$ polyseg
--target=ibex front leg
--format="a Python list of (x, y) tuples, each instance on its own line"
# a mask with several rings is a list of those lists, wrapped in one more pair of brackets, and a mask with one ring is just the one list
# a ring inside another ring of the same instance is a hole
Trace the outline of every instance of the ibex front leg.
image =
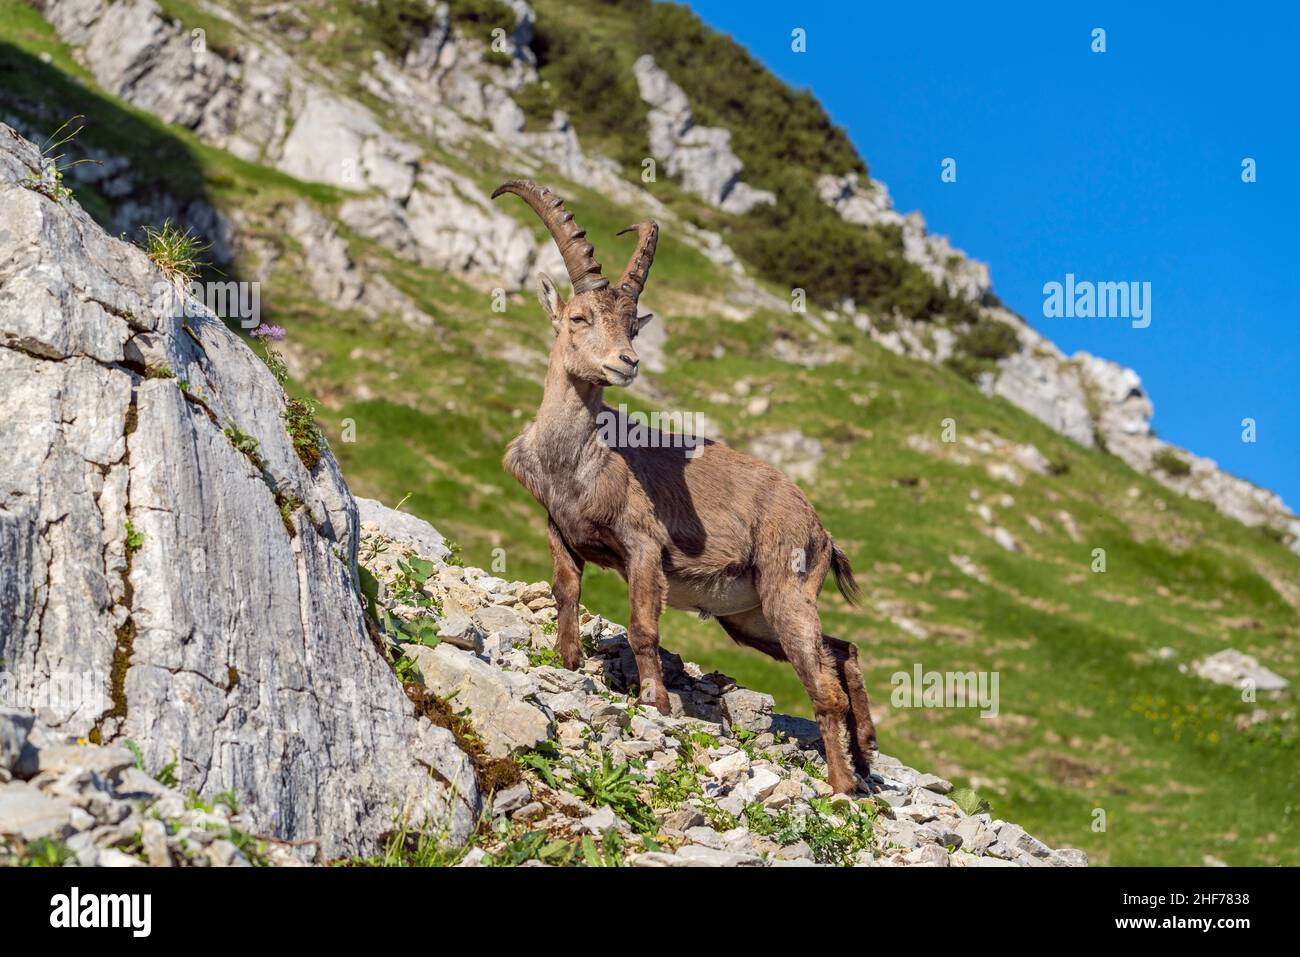
[(557, 605), (557, 647), (566, 668), (576, 671), (582, 667), (583, 658), (577, 613), (581, 592), (581, 580), (584, 562), (570, 551), (554, 522), (548, 519), (548, 537), (553, 567), (552, 591)]
[(660, 661), (658, 623), (667, 593), (667, 584), (657, 550), (635, 553), (629, 556), (627, 570), (630, 603), (629, 640), (638, 667), (639, 698), (641, 703), (654, 706), (661, 714), (668, 715), (671, 710)]

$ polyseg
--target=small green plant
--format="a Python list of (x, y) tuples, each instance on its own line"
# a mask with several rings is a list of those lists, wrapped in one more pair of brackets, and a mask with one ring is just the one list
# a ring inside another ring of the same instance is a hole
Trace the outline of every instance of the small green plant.
[(145, 375), (146, 379), (172, 379), (176, 378), (174, 371), (165, 366), (151, 366), (146, 369)]
[(446, 559), (446, 564), (458, 567), (465, 567), (465, 563), (462, 555), (462, 550), (460, 544), (449, 539), (445, 543), (450, 553)]
[[(17, 865), (24, 867), (62, 867), (76, 855), (63, 841), (42, 837), (26, 845), (17, 856)], [(0, 854), (0, 862), (4, 862), (4, 856)]]
[(992, 808), (988, 801), (971, 788), (959, 788), (952, 791), (948, 797), (966, 814), (972, 816), (979, 814), (992, 814)]
[(773, 813), (754, 801), (744, 807), (741, 815), (751, 833), (770, 838), (782, 845), (802, 841), (806, 843), (819, 863), (847, 866), (855, 863), (858, 852), (876, 846), (873, 830), (874, 812), (850, 801), (816, 798), (809, 801), (810, 813), (800, 815), (787, 808)]
[(154, 779), (164, 787), (173, 788), (179, 784), (177, 772), (179, 764), (175, 751), (173, 750), (171, 760), (157, 771), (153, 775)]
[(293, 398), (288, 398), (282, 416), (296, 452), (308, 471), (312, 471), (320, 461), (325, 441), (315, 419), (315, 409), (313, 403)]
[(283, 355), (272, 346), (273, 342), (282, 342), (286, 336), (286, 331), (278, 325), (262, 323), (249, 335), (261, 344), (266, 364), (279, 384), (283, 387), (288, 377), (288, 367)]
[[(87, 162), (99, 165), (99, 161), (85, 158), (66, 164), (60, 162), (65, 154), (49, 155), (51, 151), (71, 142), (84, 130), (84, 115), (78, 114), (66, 121), (53, 133), (48, 136), (40, 149), (41, 157), (40, 174), (27, 176), (20, 184), (57, 202), (64, 202), (71, 197), (73, 191), (63, 183), (66, 171)], [(74, 123), (81, 123), (73, 130), (65, 134), (65, 130)]]
[(158, 228), (147, 225), (141, 227), (145, 234), (144, 250), (169, 280), (194, 281), (208, 262), (200, 257), (210, 248), (210, 244), (204, 243), (188, 229), (183, 232), (168, 219)]
[(602, 757), (599, 764), (583, 765), (573, 761), (570, 767), (575, 793), (597, 806), (608, 805), (616, 810), (621, 810), (631, 805), (640, 805), (638, 785), (643, 779), (634, 773), (626, 763), (615, 764), (607, 751)]
[(560, 757), (560, 752), (554, 741), (548, 740), (535, 748), (520, 755), (515, 759), (520, 766), (534, 771), (550, 786), (554, 788), (559, 786), (557, 777), (555, 773)]
[(530, 860), (539, 860), (552, 866), (568, 866), (573, 864), (580, 853), (580, 845), (561, 839), (550, 839), (545, 831), (528, 831), (518, 837), (507, 840), (501, 849), (484, 857), (483, 864), (487, 866), (500, 867), (518, 866)]
[(400, 626), (400, 630), (411, 643), (422, 645), (431, 648), (437, 647), (443, 641), (438, 635), (438, 625), (430, 618), (419, 618), (404, 623)]
[(128, 738), (124, 743), (125, 747), (132, 753), (135, 759), (134, 766), (160, 783), (167, 787), (175, 787), (177, 783), (177, 776), (176, 772), (178, 765), (175, 751), (172, 752), (172, 760), (155, 772), (151, 772), (147, 769), (143, 752), (136, 742)]
[(258, 440), (243, 430), (232, 420), (227, 420), (227, 424), (223, 432), (237, 451), (245, 455), (254, 466), (261, 470), (265, 470), (265, 462), (260, 453), (260, 444)]
[(581, 842), (581, 851), (584, 863), (589, 867), (621, 867), (624, 862), (624, 840), (615, 828), (608, 828), (603, 832), (599, 848), (591, 835), (584, 835)]
[(397, 573), (389, 589), (392, 600), (398, 604), (411, 605), (430, 610), (437, 614), (441, 615), (441, 607), (423, 588), (424, 583), (431, 577), (434, 567), (432, 562), (415, 555), (396, 560)]
[(129, 520), (125, 523), (126, 539), (126, 547), (128, 555), (133, 554), (141, 548), (144, 542), (144, 538), (143, 533), (139, 532)]
[(526, 652), (531, 666), (536, 667), (546, 666), (559, 668), (563, 668), (563, 658), (555, 648), (539, 647), (529, 647)]
[(403, 655), (397, 661), (395, 665), (395, 672), (400, 682), (404, 684), (411, 683), (418, 683), (420, 680), (420, 674), (418, 664), (414, 659)]
[(304, 505), (302, 500), (290, 493), (278, 492), (276, 496), (276, 503), (285, 529), (290, 538), (296, 537), (297, 531), (293, 519), (293, 513)]

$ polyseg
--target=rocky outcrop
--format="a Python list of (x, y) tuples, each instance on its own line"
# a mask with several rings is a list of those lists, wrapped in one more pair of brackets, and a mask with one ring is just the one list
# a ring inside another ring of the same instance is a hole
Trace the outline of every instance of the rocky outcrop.
[(341, 216), (349, 226), (416, 262), (459, 273), (480, 274), (515, 290), (524, 283), (538, 250), (530, 232), (492, 206), (480, 189), (445, 166), (423, 157), (419, 146), (388, 131), (365, 106), (324, 86), (268, 37), (245, 30), (237, 55), (195, 45), (184, 26), (166, 18), (153, 0), (72, 0), (37, 4), (66, 42), (70, 43), (103, 88), (169, 122), (190, 128), (203, 140), (243, 158), (262, 162), (301, 179), (379, 195), (346, 203)]
[(904, 256), (925, 271), (936, 284), (945, 287), (951, 295), (978, 303), (986, 301), (992, 289), (988, 265), (969, 258), (962, 252), (952, 247), (947, 237), (928, 233), (924, 217), (917, 210), (904, 216), (895, 210), (884, 183), (869, 178), (864, 185), (856, 172), (841, 176), (823, 174), (817, 181), (818, 196), (847, 222), (863, 226), (887, 225), (901, 229)]
[[(586, 662), (577, 672), (563, 669), (554, 648), (556, 603), (546, 582), (513, 582), (459, 565), (438, 531), (415, 517), (360, 499), (362, 560), (380, 645), (387, 649), (413, 700), (472, 753), (456, 770), (467, 778), (492, 780), (484, 823), (470, 834), (438, 820), (425, 823), (443, 862), (465, 866), (575, 863), (656, 867), (741, 866), (1078, 866), (1088, 863), (1082, 851), (1050, 848), (1015, 825), (996, 818), (978, 795), (880, 754), (858, 795), (832, 795), (815, 722), (774, 712), (773, 699), (662, 651), (672, 715), (648, 712), (635, 700), (636, 664), (624, 629), (596, 615), (580, 614)], [(179, 759), (154, 764), (134, 743), (95, 746), (35, 720), (30, 711), (0, 708), (0, 862), (124, 866), (231, 866), (327, 863), (335, 853), (327, 839), (286, 839), (259, 830), (257, 795), (247, 810), (236, 792), (185, 797)], [(372, 862), (401, 863), (402, 842), (390, 842)]]
[(730, 148), (731, 132), (725, 129), (696, 125), (687, 96), (655, 62), (648, 53), (636, 60), (633, 66), (641, 98), (650, 108), (647, 116), (651, 153), (669, 175), (680, 177), (684, 189), (729, 212), (744, 213), (758, 205), (775, 203), (776, 196), (769, 191), (758, 190), (739, 180), (743, 164)]
[[(647, 710), (630, 697), (638, 675), (625, 629), (597, 615), (581, 613), (581, 633), (588, 657), (578, 672), (560, 668), (555, 643), (555, 601), (546, 582), (510, 582), (478, 569), (449, 564), (439, 534), (417, 519), (366, 502), (361, 560), (376, 578), (389, 636), (420, 672), (420, 680), (459, 714), (490, 756), (516, 755), (525, 770), (522, 777), (502, 782), (490, 803), (491, 822), (461, 852), (460, 867), (493, 864), (620, 864), (651, 867), (746, 866), (1074, 866), (1087, 864), (1086, 854), (1072, 849), (1053, 850), (1014, 824), (996, 818), (977, 795), (883, 755), (877, 755), (867, 793), (834, 796), (825, 781), (825, 763), (815, 722), (774, 712), (772, 696), (739, 687), (733, 679), (660, 651), (672, 715)], [(422, 557), (413, 542), (433, 545)]]
[(1209, 502), (1220, 512), (1249, 526), (1264, 526), (1274, 530), (1291, 549), (1300, 554), (1300, 521), (1278, 495), (1219, 469), (1216, 463), (1159, 439), (1151, 425), (1155, 409), (1136, 371), (1080, 351), (1068, 359), (1057, 347), (1013, 314), (999, 307), (992, 314), (1016, 329), (1021, 343), (1020, 351), (1000, 362), (997, 374), (984, 376), (980, 385), (986, 392), (1003, 397), (1086, 447), (1101, 447), (1134, 468), (1189, 498)]
[(175, 761), (178, 785), (206, 797), (233, 791), (256, 830), (280, 839), (319, 838), (329, 856), (372, 850), (397, 817), (444, 819), (456, 835), (469, 833), (479, 798), (468, 763), (448, 732), (418, 717), (368, 634), (355, 579), (357, 509), (327, 447), (308, 466), (285, 427), (286, 396), (270, 371), (222, 322), (193, 305), (189, 318), (158, 308), (157, 291), (168, 282), (140, 249), (109, 237), (77, 205), (30, 188), (41, 167), (36, 148), (0, 125), (0, 407), (0, 441), (8, 452), (0, 464), (0, 662), (4, 704), (28, 709), (53, 732), (108, 743), (134, 741), (149, 768)]
[(233, 793), (222, 794), (209, 801), (181, 791), (175, 786), (176, 766), (170, 762), (146, 773), (142, 754), (125, 746), (92, 746), (36, 723), (30, 713), (0, 708), (0, 742), (16, 744), (18, 750), (0, 752), (0, 867), (22, 864), (130, 867), (301, 865), (300, 853), (316, 854), (317, 841), (288, 842), (253, 833)]
[[(929, 234), (919, 212), (904, 216), (894, 209), (885, 184), (850, 173), (844, 176), (822, 175), (817, 184), (820, 198), (847, 222), (866, 227), (882, 225), (901, 229), (905, 256), (951, 293), (980, 306), (983, 316), (1014, 328), (1021, 347), (998, 362), (996, 373), (982, 375), (979, 386), (988, 394), (1000, 396), (1086, 447), (1102, 447), (1135, 469), (1192, 498), (1207, 501), (1224, 514), (1253, 527), (1263, 525), (1275, 530), (1292, 550), (1300, 554), (1300, 521), (1277, 495), (1220, 470), (1215, 463), (1158, 439), (1150, 424), (1155, 410), (1135, 371), (1080, 351), (1070, 358), (1018, 316), (991, 302), (991, 282), (987, 266), (952, 248), (946, 238)], [(898, 317), (881, 329), (867, 317), (853, 314), (854, 323), (890, 350), (934, 363), (942, 363), (952, 354), (957, 339), (950, 329)], [(1171, 472), (1158, 465), (1170, 455), (1188, 465)]]
[(212, 50), (177, 23), (166, 18), (154, 0), (35, 0), (34, 4), (67, 43), (80, 48), (80, 56), (102, 87), (166, 121), (194, 130), (200, 137), (245, 159), (256, 160), (283, 139), (295, 89), (292, 59), (277, 52), (250, 47), (242, 50), (238, 63)]

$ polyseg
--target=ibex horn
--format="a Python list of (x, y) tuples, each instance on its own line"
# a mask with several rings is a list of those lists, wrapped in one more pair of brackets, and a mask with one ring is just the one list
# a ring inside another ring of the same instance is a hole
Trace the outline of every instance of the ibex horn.
[(619, 235), (635, 231), (638, 237), (636, 246), (618, 282), (618, 287), (626, 292), (632, 299), (637, 300), (643, 291), (656, 250), (659, 228), (655, 221), (649, 220), (620, 230)]
[(609, 283), (601, 274), (601, 265), (594, 259), (594, 247), (587, 241), (585, 231), (578, 226), (572, 214), (565, 209), (561, 198), (549, 189), (524, 180), (512, 180), (504, 183), (491, 193), (493, 200), (507, 192), (517, 195), (529, 205), (548, 228), (558, 247), (566, 267), (575, 294), (606, 287)]

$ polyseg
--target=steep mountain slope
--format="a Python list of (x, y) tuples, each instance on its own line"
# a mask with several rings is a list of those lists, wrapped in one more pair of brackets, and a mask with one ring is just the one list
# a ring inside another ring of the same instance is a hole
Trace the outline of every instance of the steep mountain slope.
[[(79, 202), (116, 232), (173, 217), (206, 236), (229, 278), (261, 282), (262, 320), (285, 326), (292, 381), (319, 402), (318, 417), (353, 488), (431, 519), (477, 563), (512, 579), (548, 576), (543, 515), (500, 468), (500, 453), (537, 404), (550, 330), (525, 287), (537, 267), (562, 275), (553, 246), (525, 210), (485, 199), (494, 184), (521, 173), (558, 187), (610, 265), (630, 248), (614, 232), (651, 214), (664, 232), (644, 303), (658, 318), (647, 330), (649, 371), (635, 392), (608, 396), (637, 410), (690, 410), (707, 418), (709, 433), (778, 461), (797, 475), (856, 565), (870, 600), (862, 611), (825, 597), (827, 629), (859, 643), (886, 750), (978, 788), (998, 809), (1053, 842), (1083, 847), (1097, 863), (1295, 862), (1297, 823), (1290, 806), (1297, 743), (1292, 692), (1261, 693), (1254, 703), (1179, 668), (1231, 646), (1294, 680), (1300, 560), (1285, 547), (1296, 531), (1281, 504), (1196, 462), (1185, 476), (1144, 475), (1159, 454), (1138, 382), (1104, 363), (1067, 360), (996, 303), (985, 271), (900, 214), (809, 96), (793, 93), (677, 8), (639, 3), (493, 2), (343, 4), (166, 3), (84, 0), (29, 5), (0, 0), (0, 116), (39, 141), (73, 113), (85, 113), (88, 129), (62, 152), (102, 160), (67, 171)], [(773, 694), (781, 708), (807, 710), (791, 671), (731, 646), (714, 624), (666, 615), (665, 644)], [(891, 677), (922, 670), (1000, 673), (1000, 713), (891, 705)], [(620, 620), (626, 593), (614, 575), (588, 572), (585, 603)], [(1188, 487), (1210, 501), (1192, 501), (1161, 482)], [(806, 292), (807, 311), (791, 310), (794, 288)]]

